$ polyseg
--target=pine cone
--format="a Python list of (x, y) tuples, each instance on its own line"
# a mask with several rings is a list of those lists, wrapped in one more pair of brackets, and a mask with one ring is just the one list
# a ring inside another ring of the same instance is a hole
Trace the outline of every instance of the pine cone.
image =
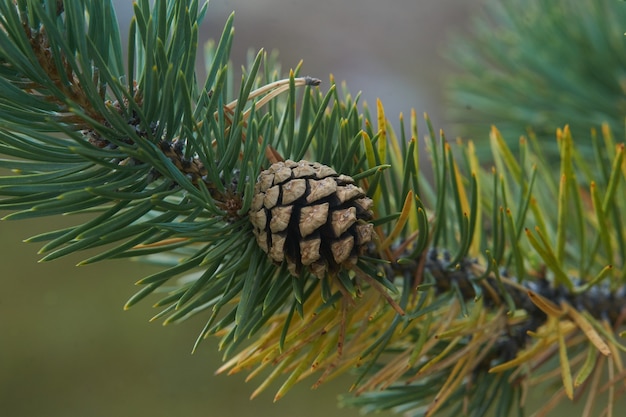
[(298, 277), (304, 267), (320, 279), (326, 272), (335, 273), (343, 266), (348, 268), (356, 263), (357, 257), (363, 253), (372, 238), (373, 226), (366, 222), (373, 217), (370, 208), (373, 203), (349, 176), (337, 174), (332, 168), (321, 164), (304, 161), (296, 162), (289, 160), (273, 164), (259, 175), (255, 188), (255, 193), (249, 214), (258, 244), (277, 265), (286, 261), (289, 271)]

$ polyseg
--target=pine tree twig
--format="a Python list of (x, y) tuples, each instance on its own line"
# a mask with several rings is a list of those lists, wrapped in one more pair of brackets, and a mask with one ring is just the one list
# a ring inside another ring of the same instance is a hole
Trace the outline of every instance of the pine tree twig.
[(534, 137), (521, 140), (516, 156), (495, 126), (489, 134), (494, 168), (483, 169), (473, 143), (452, 145), (427, 122), (426, 150), (432, 162), (433, 184), (422, 175), (416, 116), (412, 111), (409, 132), (393, 129), (379, 100), (375, 116), (344, 88), (339, 92), (333, 81), (325, 94), (317, 87), (321, 80), (298, 76), (300, 64), (283, 79), (278, 79), (278, 64), (261, 51), (247, 65), (237, 94), (233, 91), (229, 56), (233, 33), (231, 16), (217, 45), (209, 51), (207, 79), (199, 85), (194, 71), (199, 22), (207, 9), (194, 1), (138, 1), (131, 25), (128, 62), (124, 68), (112, 4), (105, 2), (34, 2), (0, 1), (0, 87), (7, 93), (0, 98), (0, 167), (12, 169), (14, 175), (0, 177), (0, 209), (11, 211), (4, 219), (23, 219), (60, 214), (89, 213), (93, 218), (65, 229), (42, 233), (29, 239), (43, 244), (44, 261), (82, 250), (101, 247), (101, 252), (82, 262), (140, 256), (165, 268), (136, 282), (142, 288), (126, 303), (126, 309), (154, 293), (161, 293), (154, 319), (174, 324), (204, 312), (208, 317), (193, 349), (207, 336), (218, 336), (227, 361), (219, 372), (251, 371), (249, 377), (263, 378), (253, 396), (283, 378), (275, 399), (281, 398), (298, 382), (316, 373), (314, 387), (352, 369), (359, 372), (347, 403), (374, 410), (398, 407), (422, 415), (483, 415), (490, 410), (501, 416), (524, 404), (529, 389), (539, 383), (559, 381), (561, 387), (541, 411), (545, 413), (564, 398), (576, 399), (590, 391), (584, 413), (591, 414), (598, 395), (607, 391), (611, 411), (623, 376), (620, 335), (626, 315), (624, 202), (626, 198), (624, 145), (616, 144), (607, 126), (590, 136), (595, 159), (583, 158), (568, 127), (557, 130), (560, 170), (557, 176)]
[[(503, 304), (502, 289), (513, 298), (515, 309), (525, 310), (527, 317), (526, 321), (518, 324), (505, 335), (496, 349), (502, 349), (502, 353), (493, 355), (489, 360), (506, 361), (515, 357), (519, 349), (523, 348), (528, 340), (527, 332), (536, 330), (545, 323), (548, 314), (533, 301), (533, 294), (560, 304), (563, 308), (557, 315), (562, 316), (569, 315), (581, 329), (586, 330), (591, 341), (600, 337), (596, 331), (592, 329), (578, 311), (584, 311), (597, 320), (606, 321), (615, 329), (623, 325), (623, 318), (626, 313), (626, 286), (614, 291), (607, 286), (594, 287), (594, 291), (578, 294), (572, 292), (563, 286), (554, 287), (545, 276), (539, 276), (531, 280), (516, 280), (505, 278), (506, 288), (501, 288), (493, 277), (485, 277), (483, 268), (474, 261), (467, 259), (452, 268), (449, 262), (449, 255), (439, 256), (438, 251), (432, 248), (425, 258), (424, 273), (431, 275), (435, 281), (434, 286), (439, 293), (447, 293), (455, 285), (466, 300), (475, 300), (483, 297), (486, 308), (495, 308)], [(407, 272), (394, 271), (394, 275), (407, 276), (417, 269), (417, 265), (403, 263), (402, 270)], [(610, 354), (607, 345), (601, 341), (597, 341), (598, 348), (605, 356)], [(481, 295), (477, 294), (477, 286), (483, 290)], [(514, 315), (514, 310), (508, 313)]]

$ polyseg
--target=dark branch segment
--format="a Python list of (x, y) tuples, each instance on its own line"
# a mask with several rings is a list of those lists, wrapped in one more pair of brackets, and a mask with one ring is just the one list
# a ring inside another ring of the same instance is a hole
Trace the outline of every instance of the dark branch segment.
[[(505, 305), (505, 297), (504, 290), (513, 302), (515, 308), (524, 310), (527, 316), (526, 320), (513, 326), (509, 326), (486, 357), (486, 368), (513, 359), (525, 346), (529, 340), (528, 331), (535, 331), (546, 322), (547, 315), (531, 301), (528, 295), (529, 291), (539, 295), (557, 305), (565, 302), (580, 312), (585, 311), (596, 319), (607, 321), (614, 328), (620, 327), (626, 318), (626, 285), (613, 290), (607, 285), (599, 284), (579, 294), (575, 294), (562, 285), (555, 286), (544, 274), (530, 278), (516, 279), (520, 286), (514, 286), (500, 283), (491, 275), (485, 276), (483, 267), (475, 261), (467, 258), (458, 264), (452, 264), (449, 255), (434, 248), (413, 261), (395, 265), (388, 273), (415, 281), (414, 276), (418, 277), (419, 282), (413, 282), (414, 286), (423, 283), (424, 275), (429, 275), (433, 278), (436, 291), (441, 294), (448, 293), (457, 287), (465, 300), (472, 300), (482, 296), (487, 307), (497, 307)], [(506, 277), (504, 270), (501, 275)]]

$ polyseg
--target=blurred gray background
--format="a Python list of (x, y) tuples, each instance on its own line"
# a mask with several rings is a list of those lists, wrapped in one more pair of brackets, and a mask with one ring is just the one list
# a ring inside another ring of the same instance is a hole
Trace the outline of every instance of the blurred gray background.
[(268, 0), (247, 1), (237, 0), (215, 0), (210, 3), (212, 10), (207, 21), (206, 33), (218, 37), (224, 20), (235, 10), (235, 28), (234, 60), (243, 60), (248, 49), (278, 50), (285, 71), (297, 64), (301, 58), (304, 62), (303, 73), (322, 79), (327, 89), (329, 73), (333, 73), (337, 82), (345, 81), (352, 94), (362, 91), (362, 97), (373, 107), (377, 97), (382, 100), (389, 119), (394, 123), (401, 111), (408, 117), (411, 108), (415, 108), (419, 117), (424, 112), (429, 112), (435, 126), (446, 127), (442, 109), (442, 84), (445, 73), (450, 70), (440, 52), (449, 38), (451, 32), (460, 33), (467, 24), (468, 16), (479, 4), (479, 0), (350, 0), (346, 1)]
[[(203, 324), (201, 317), (179, 326), (165, 327), (147, 321), (155, 312), (147, 301), (127, 312), (122, 311), (123, 304), (137, 289), (132, 285), (137, 279), (156, 270), (152, 267), (128, 261), (109, 262), (83, 267), (73, 266), (90, 253), (44, 264), (37, 264), (36, 245), (20, 243), (23, 238), (81, 221), (75, 218), (55, 218), (36, 221), (0, 223), (0, 261), (2, 265), (0, 299), (0, 416), (22, 417), (123, 416), (242, 416), (355, 417), (358, 410), (339, 410), (336, 405), (336, 395), (346, 391), (353, 380), (347, 377), (325, 385), (313, 392), (305, 381), (276, 405), (272, 403), (272, 390), (251, 402), (247, 398), (259, 382), (243, 383), (244, 375), (230, 377), (212, 375), (221, 362), (215, 341), (207, 341), (196, 355), (190, 355), (191, 347)], [(418, 113), (429, 112), (436, 128), (447, 128), (442, 109), (442, 83), (447, 67), (439, 52), (451, 31), (461, 31), (479, 0), (348, 0), (344, 1), (264, 0), (212, 0), (202, 31), (203, 40), (218, 37), (229, 14), (234, 10), (236, 31), (233, 59), (237, 67), (244, 63), (247, 49), (279, 50), (284, 71), (304, 60), (303, 73), (323, 79), (326, 89), (330, 72), (339, 81), (345, 80), (352, 94), (363, 91), (363, 99), (373, 105), (378, 96), (384, 102), (388, 118), (396, 122), (398, 113), (408, 115), (412, 106)], [(118, 0), (120, 26), (126, 30), (132, 8), (130, 0)]]

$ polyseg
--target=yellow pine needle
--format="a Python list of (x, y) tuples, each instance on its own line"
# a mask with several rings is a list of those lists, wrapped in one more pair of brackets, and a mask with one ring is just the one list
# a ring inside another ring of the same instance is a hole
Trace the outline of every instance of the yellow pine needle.
[[(398, 139), (393, 130), (390, 130), (390, 139), (391, 153), (390, 158), (394, 163), (394, 167), (397, 177), (401, 179), (402, 175), (404, 166), (404, 155), (403, 155), (398, 142)], [(402, 124), (404, 118), (403, 114), (400, 112), (399, 118)], [(415, 141), (415, 138), (411, 138), (410, 141)], [(383, 162), (382, 158), (380, 162)]]
[[(383, 368), (370, 377), (362, 384), (358, 388), (355, 392), (355, 395), (359, 395), (365, 392), (376, 390), (384, 390), (403, 376), (407, 371), (407, 363), (410, 351), (406, 350), (397, 355), (394, 360), (385, 365)], [(357, 386), (353, 384), (350, 389), (352, 392)]]
[(561, 317), (565, 312), (565, 310), (560, 309), (556, 304), (544, 297), (539, 294), (532, 291), (527, 291), (528, 296), (532, 303), (545, 313), (546, 315), (554, 317)]
[(323, 342), (323, 338), (318, 338), (318, 340), (313, 344), (312, 348), (306, 356), (298, 362), (297, 366), (282, 385), (277, 392), (274, 397), (274, 402), (279, 400), (299, 381), (302, 374), (310, 368), (310, 364), (316, 355), (319, 349), (318, 349)]
[[(623, 160), (622, 158), (621, 168), (623, 176), (626, 178), (626, 158), (624, 158)], [(616, 145), (619, 146), (621, 145)]]
[(274, 363), (284, 362), (287, 358), (295, 356), (297, 353), (299, 351), (305, 347), (310, 345), (312, 342), (328, 333), (328, 328), (334, 328), (338, 323), (338, 321), (334, 321), (323, 328), (317, 329), (310, 333), (307, 337), (303, 338), (304, 335), (300, 334), (295, 344), (271, 361)]
[[(435, 335), (434, 338), (441, 340), (445, 340), (460, 336), (466, 334), (470, 325), (467, 323), (462, 323)], [(469, 331), (473, 333), (475, 329), (472, 327)]]
[(584, 333), (592, 344), (605, 356), (609, 356), (611, 352), (609, 347), (603, 340), (593, 327), (578, 311), (568, 304), (562, 301), (561, 306), (562, 310), (569, 316)]
[[(518, 183), (522, 182), (521, 173), (521, 169), (516, 159), (507, 145), (506, 142), (499, 131), (495, 126), (492, 125), (489, 137), (491, 142), (491, 147), (494, 151), (495, 155), (497, 155), (498, 159), (503, 158), (507, 168), (511, 172)], [(502, 169), (497, 169), (502, 172)]]
[[(356, 360), (356, 356), (352, 359), (355, 359), (354, 361), (350, 360), (344, 360), (344, 358), (333, 367), (332, 372), (328, 373), (329, 374), (320, 381), (319, 379), (311, 388), (316, 389), (323, 383), (329, 382), (342, 375), (349, 371), (355, 367)], [(311, 374), (313, 372), (309, 372), (309, 373), (302, 376), (305, 377)]]
[[(269, 367), (269, 362), (263, 362), (265, 363), (261, 363), (254, 368), (246, 377), (244, 380), (246, 383), (250, 381), (260, 374), (267, 368)], [(232, 374), (230, 371), (228, 374), (230, 377)]]
[[(252, 347), (238, 354), (230, 360), (222, 365), (216, 372), (216, 375), (228, 370), (227, 375), (233, 375), (242, 371), (250, 369), (256, 366), (260, 366), (264, 367), (271, 362), (263, 359), (263, 355), (268, 353), (256, 347)], [(246, 379), (252, 379), (251, 375)]]
[[(418, 134), (417, 119), (416, 113), (415, 109), (411, 109), (410, 116), (410, 126), (411, 138), (417, 142), (419, 138)], [(421, 172), (420, 169), (420, 147), (418, 142), (414, 148), (413, 159), (413, 163), (417, 173)]]
[(332, 354), (327, 355), (324, 361), (318, 368), (318, 370), (323, 370), (322, 374), (312, 386), (313, 389), (317, 389), (320, 385), (326, 381), (328, 377), (337, 366), (338, 361), (342, 358), (338, 356), (337, 348), (340, 344), (340, 335), (336, 332), (332, 337), (328, 339), (328, 346), (333, 348), (327, 351)]
[[(309, 342), (318, 338), (325, 333), (325, 329), (311, 329), (316, 317), (315, 317), (297, 328), (287, 336), (286, 345), (290, 344), (292, 340), (296, 339), (299, 343), (282, 352), (280, 350), (279, 341), (282, 330), (282, 325), (278, 326), (273, 326), (264, 337), (259, 340), (249, 349), (238, 356), (239, 360), (234, 363), (229, 360), (228, 367), (233, 367), (228, 374), (230, 374), (262, 364), (280, 362), (294, 354)], [(305, 338), (299, 338), (304, 336), (304, 331), (312, 333)], [(220, 368), (220, 371), (227, 368), (225, 365)]]
[[(467, 146), (467, 154), (469, 159), (471, 172), (476, 178), (477, 196), (481, 196), (481, 182), (477, 173), (481, 172), (481, 167), (477, 157), (474, 143), (470, 139)], [(472, 241), (468, 254), (476, 256), (480, 253), (481, 247), (481, 240), (483, 233), (480, 233), (478, 229), (482, 227), (482, 221), (477, 221), (476, 223)], [(482, 219), (482, 209), (483, 205), (479, 203), (476, 205), (477, 209), (477, 213), (475, 215), (478, 220)]]
[[(428, 410), (426, 415), (433, 415), (436, 410), (446, 401), (467, 378), (475, 369), (477, 364), (479, 364), (491, 350), (491, 349), (498, 339), (491, 336), (494, 332), (488, 330), (484, 332), (477, 331), (469, 344), (447, 360), (450, 364), (455, 363), (455, 367), (451, 370), (448, 378), (438, 393), (433, 401), (433, 407)], [(481, 346), (479, 349), (474, 346)]]
[(256, 349), (252, 346), (241, 351), (230, 359), (224, 361), (224, 362), (214, 373), (218, 375), (234, 367), (238, 364), (242, 357), (246, 357)]
[[(607, 417), (613, 417), (613, 404), (615, 404), (615, 384), (610, 384), (608, 388), (608, 392), (607, 405), (606, 409), (607, 411)], [(614, 363), (618, 361), (616, 357), (612, 357), (607, 361), (608, 367), (608, 376), (610, 381), (612, 381), (614, 377), (615, 370), (614, 369)]]
[(426, 363), (425, 363), (417, 373), (416, 376), (421, 376), (430, 374), (429, 370), (445, 358), (448, 354), (462, 339), (461, 337), (457, 337), (451, 341), (445, 348), (445, 349)]
[(325, 367), (325, 363), (329, 361), (329, 355), (331, 351), (335, 349), (336, 346), (335, 343), (325, 343), (317, 353), (317, 356), (311, 361), (310, 368), (310, 372), (314, 372)]
[[(458, 303), (454, 303), (450, 308), (444, 309), (436, 313), (436, 317), (440, 317), (438, 328), (427, 334), (420, 346), (419, 350), (414, 350), (411, 355), (408, 366), (412, 366), (420, 358), (430, 357), (429, 351), (441, 341), (435, 337), (428, 337), (432, 334), (433, 335), (444, 331), (444, 329), (448, 328), (453, 319), (458, 313), (459, 308)], [(422, 375), (418, 369), (418, 372), (412, 377), (407, 380), (408, 384)], [(434, 320), (427, 320), (427, 326), (423, 328), (423, 332), (427, 332), (430, 325)], [(420, 342), (418, 339), (418, 345)]]
[(558, 264), (562, 264), (564, 256), (567, 226), (566, 226), (571, 220), (570, 208), (568, 204), (568, 193), (569, 187), (566, 175), (562, 175), (559, 187), (559, 194), (557, 200), (557, 219), (556, 254), (556, 259)]
[[(626, 353), (626, 346), (622, 344), (616, 339), (614, 335), (614, 331), (608, 327), (605, 323), (600, 323), (587, 312), (583, 311), (581, 314), (593, 325), (597, 331), (601, 333), (610, 343), (608, 345), (612, 351), (617, 352), (616, 348)], [(615, 356), (615, 354), (612, 355)]]
[(588, 391), (588, 395), (587, 400), (583, 409), (582, 417), (592, 417), (593, 407), (599, 393), (599, 386), (601, 377), (603, 373), (603, 365), (607, 357), (601, 356), (598, 361), (593, 371), (593, 375), (590, 387)]
[(561, 163), (561, 179), (559, 189), (557, 208), (557, 225), (556, 248), (556, 257), (559, 264), (563, 262), (565, 247), (567, 227), (570, 220), (568, 215), (570, 210), (568, 203), (569, 198), (570, 182), (574, 179), (574, 175), (572, 161), (572, 138), (569, 126), (566, 125), (563, 130), (557, 129), (557, 139), (560, 143)]
[(459, 171), (457, 164), (453, 162), (454, 178), (455, 182), (457, 183), (457, 187), (462, 210), (465, 214), (466, 212), (469, 216), (469, 204), (466, 191), (465, 192), (465, 187), (463, 183), (462, 177)]
[[(355, 361), (344, 361), (344, 358), (342, 358), (342, 361), (337, 363), (333, 368), (331, 373), (330, 371), (323, 379), (317, 381), (311, 388), (316, 390), (320, 385), (324, 383), (329, 382), (342, 375), (343, 375), (351, 370), (355, 368)], [(307, 376), (311, 373), (303, 375), (303, 377)]]
[[(414, 204), (411, 209), (411, 214), (409, 218), (409, 230), (418, 231), (419, 225), (419, 220), (417, 212), (418, 208), (418, 204)], [(409, 141), (407, 148), (410, 149), (412, 145), (414, 155), (416, 155), (419, 145), (416, 140), (413, 136)], [(402, 163), (397, 164), (402, 170), (406, 169), (404, 162), (401, 158)], [(395, 153), (396, 150), (400, 151), (396, 141), (393, 141), (396, 145), (392, 147)], [(401, 178), (404, 171), (398, 172), (398, 178)], [(415, 165), (416, 170), (419, 168)], [(416, 199), (420, 197), (416, 195)], [(413, 175), (418, 175), (417, 173)]]
[(373, 145), (371, 139), (367, 133), (368, 132), (362, 131), (361, 132), (361, 138), (362, 138), (368, 165), (371, 168), (375, 166), (376, 166), (375, 153), (374, 155)]
[[(507, 362), (495, 366), (489, 369), (488, 373), (499, 373), (514, 368), (530, 361), (534, 358), (539, 357), (542, 353), (547, 351), (552, 348), (553, 344), (556, 340), (554, 328), (559, 323), (554, 319), (550, 319), (549, 317), (547, 327), (541, 330), (543, 331), (537, 333), (533, 332), (527, 332), (529, 335), (538, 339), (539, 340), (529, 348), (519, 353), (517, 357)], [(564, 333), (568, 333), (565, 330)], [(570, 331), (569, 327), (567, 330)]]
[(554, 272), (556, 281), (561, 284), (564, 284), (569, 290), (573, 290), (573, 284), (569, 278), (562, 269), (562, 266), (557, 259), (552, 249), (551, 245), (538, 226), (534, 229), (541, 242), (541, 244), (528, 229), (524, 229), (529, 242), (541, 257), (546, 264), (546, 266)]
[(379, 377), (373, 382), (377, 382), (378, 389), (383, 390), (389, 388), (392, 384), (400, 379), (407, 371), (407, 362), (410, 351), (406, 351), (399, 355), (398, 354), (397, 363), (395, 359), (388, 365), (382, 370), (385, 372), (380, 372)]
[(281, 375), (283, 371), (283, 369), (287, 366), (288, 362), (286, 361), (279, 364), (271, 373), (268, 377), (264, 379), (262, 383), (254, 390), (249, 399), (254, 399), (259, 395)]
[[(373, 168), (377, 165), (375, 155), (373, 144), (371, 139), (365, 131), (361, 131), (361, 136), (369, 168)], [(379, 185), (374, 192), (372, 196), (374, 203), (373, 209), (375, 216), (378, 212), (377, 207), (379, 206), (381, 194), (381, 189)], [(368, 186), (369, 189), (369, 183)]]
[(400, 234), (406, 223), (409, 217), (411, 212), (411, 208), (413, 204), (413, 193), (411, 189), (407, 194), (403, 206), (402, 210), (393, 230), (391, 232), (385, 239), (381, 245), (380, 250), (387, 250), (390, 246)]
[(556, 327), (557, 332), (559, 349), (559, 355), (562, 379), (565, 392), (567, 396), (570, 400), (573, 400), (574, 391), (573, 382), (569, 360), (567, 354), (567, 347), (564, 336), (563, 331), (559, 323)]
[[(418, 373), (413, 377), (407, 379), (407, 382), (412, 382), (421, 377), (442, 371), (462, 360), (466, 360), (475, 356), (477, 352), (480, 352), (480, 358), (483, 358), (490, 350), (497, 340), (498, 339), (493, 337), (494, 332), (477, 332), (468, 344), (454, 353), (447, 356), (446, 358), (435, 364), (424, 373)], [(468, 363), (468, 372), (470, 372), (479, 361), (479, 360), (470, 365)]]
[[(608, 346), (611, 351), (612, 360), (613, 360), (616, 366), (618, 371), (621, 372), (624, 370), (624, 366), (622, 361), (622, 357), (617, 350), (617, 345), (612, 344)], [(602, 324), (602, 325), (607, 333), (611, 333), (613, 331), (612, 330), (609, 324), (605, 321)], [(624, 380), (624, 383), (626, 387), (626, 380)]]
[(339, 364), (343, 356), (343, 351), (345, 343), (346, 330), (347, 322), (348, 310), (350, 306), (346, 299), (342, 299), (340, 319), (339, 328), (337, 336), (337, 349), (336, 354), (334, 359), (326, 368), (322, 375), (314, 385), (314, 388), (317, 388), (333, 371)]
[(425, 417), (433, 416), (440, 407), (444, 404), (446, 399), (453, 394), (456, 388), (465, 380), (466, 374), (460, 371), (466, 363), (466, 359), (462, 359), (458, 361), (450, 372), (448, 377), (431, 403), (425, 415)]
[[(321, 368), (326, 371), (313, 387), (331, 379), (357, 365), (360, 359), (358, 353), (363, 350), (360, 341), (351, 340), (348, 344), (351, 348), (345, 352), (349, 356), (339, 355), (340, 347), (339, 337), (345, 330), (337, 328), (341, 321), (329, 308), (327, 314), (312, 315), (326, 325), (322, 327), (318, 326), (311, 327), (311, 323), (304, 319), (301, 326), (295, 326), (287, 338), (287, 345), (292, 342), (297, 342), (280, 354), (277, 347), (279, 335), (268, 338), (263, 338), (253, 349), (247, 350), (239, 357), (244, 359), (236, 362), (231, 361), (219, 370), (220, 372), (230, 366), (232, 372), (255, 367), (247, 379), (248, 380), (258, 375), (262, 369), (266, 369), (269, 364), (280, 365), (281, 373), (291, 373), (276, 395), (276, 399), (280, 398), (296, 383)], [(363, 336), (367, 337), (372, 326), (361, 325)], [(264, 382), (255, 392), (253, 396), (257, 395), (268, 386)], [(371, 302), (359, 303), (362, 308), (371, 309)], [(312, 349), (302, 357), (298, 356), (308, 347)], [(346, 321), (350, 316), (363, 317), (355, 313), (346, 317)], [(334, 336), (322, 336), (331, 332), (331, 328)], [(379, 297), (369, 297), (373, 300)], [(303, 341), (304, 336), (307, 340)], [(345, 326), (349, 325), (348, 321)]]
[(379, 138), (378, 139), (378, 153), (382, 164), (386, 161), (387, 134), (387, 121), (385, 115), (384, 108), (380, 99), (377, 99), (377, 118)]
[(374, 294), (370, 302), (363, 305), (357, 310), (351, 311), (351, 316), (358, 318), (358, 321), (352, 321), (350, 324), (351, 328), (355, 329), (353, 335), (347, 344), (346, 348), (350, 352), (355, 353), (359, 360), (363, 359), (360, 353), (365, 351), (369, 344), (380, 332), (380, 328), (388, 323), (394, 318), (396, 314), (395, 310), (391, 310), (387, 308), (387, 304), (381, 300), (379, 294)]
[(604, 140), (605, 145), (606, 149), (615, 149), (615, 146), (611, 129), (608, 123), (604, 122), (601, 126), (601, 133)]
[[(341, 361), (332, 374), (325, 381), (331, 380), (352, 368), (359, 367), (362, 359), (360, 355), (369, 345), (372, 339), (372, 334), (377, 332), (369, 332), (368, 329), (377, 326), (367, 326), (366, 321), (363, 321), (361, 326), (363, 332), (353, 337), (344, 347), (344, 351), (345, 353), (341, 359)], [(326, 353), (323, 359), (323, 362), (313, 363), (310, 370), (306, 375), (310, 374), (319, 369), (324, 368), (330, 364), (333, 358)], [(337, 344), (335, 343), (333, 347), (336, 348)]]
[(595, 369), (598, 355), (597, 356), (598, 350), (590, 346), (587, 350), (585, 361), (582, 366), (579, 370), (574, 380), (574, 387), (577, 387), (583, 384), (592, 373)]
[(498, 311), (498, 315), (492, 320), (486, 320), (486, 309), (483, 308), (483, 299), (479, 298), (474, 304), (470, 313), (469, 317), (455, 320), (449, 328), (443, 331), (436, 333), (434, 337), (441, 340), (448, 339), (458, 336), (472, 335), (488, 327), (493, 327), (499, 325), (499, 321), (495, 319), (500, 317), (500, 311)]
[[(553, 358), (558, 352), (558, 347), (557, 332), (554, 326), (558, 323), (561, 327), (563, 334), (567, 337), (566, 342), (567, 346), (576, 346), (587, 341), (586, 336), (579, 332), (575, 324), (570, 321), (563, 321), (551, 320), (552, 324), (549, 328), (542, 330), (543, 338), (547, 340), (546, 347), (544, 350), (535, 356), (532, 361), (532, 367), (534, 371)], [(569, 337), (568, 335), (573, 332), (575, 333)], [(582, 361), (582, 356), (580, 356), (579, 361)]]
[[(410, 129), (411, 135), (412, 137), (417, 139), (418, 137), (418, 127), (416, 111), (414, 108), (411, 108), (410, 113)], [(415, 162), (418, 163), (417, 159)], [(416, 167), (418, 166), (417, 164)]]
[[(553, 379), (558, 377), (560, 380), (561, 372), (560, 366), (559, 367), (543, 373), (537, 376), (529, 376), (530, 381), (532, 386), (536, 386), (540, 385), (544, 383), (550, 383)], [(585, 356), (584, 352), (575, 357), (571, 360), (569, 362), (572, 368), (573, 368), (580, 364), (583, 360)]]
[[(290, 375), (277, 394), (276, 399), (280, 398), (296, 383), (320, 369), (325, 369), (324, 374), (317, 383), (316, 386), (357, 365), (360, 359), (359, 352), (363, 351), (362, 340), (367, 338), (373, 326), (365, 326), (367, 319), (359, 326), (362, 330), (359, 340), (355, 340), (354, 336), (347, 345), (351, 348), (342, 356), (338, 355), (339, 337), (342, 330), (337, 328), (341, 322), (332, 309), (326, 309), (320, 314), (312, 314), (313, 308), (308, 308), (309, 312), (305, 312), (305, 319), (291, 329), (286, 339), (285, 350), (281, 353), (278, 346), (282, 325), (279, 325), (280, 320), (273, 320), (274, 326), (269, 337), (264, 337), (237, 357), (220, 368), (219, 373), (230, 367), (230, 374), (247, 369), (254, 368), (245, 380), (252, 379), (268, 366), (281, 364), (281, 372)], [(380, 305), (379, 296), (365, 297), (365, 302), (358, 304), (360, 308), (371, 311), (373, 301)], [(267, 386), (263, 383), (253, 395), (257, 395)], [(345, 317), (363, 317), (358, 311)], [(346, 326), (354, 326), (348, 322)], [(300, 366), (303, 361), (306, 366)], [(311, 349), (304, 353), (306, 348)]]
[(449, 355), (432, 366), (423, 373), (418, 373), (415, 377), (410, 380), (413, 381), (416, 379), (442, 371), (454, 365), (460, 361), (465, 360), (472, 351), (478, 350), (478, 347), (482, 345), (481, 341), (473, 338), (469, 345), (459, 350), (454, 353)]

